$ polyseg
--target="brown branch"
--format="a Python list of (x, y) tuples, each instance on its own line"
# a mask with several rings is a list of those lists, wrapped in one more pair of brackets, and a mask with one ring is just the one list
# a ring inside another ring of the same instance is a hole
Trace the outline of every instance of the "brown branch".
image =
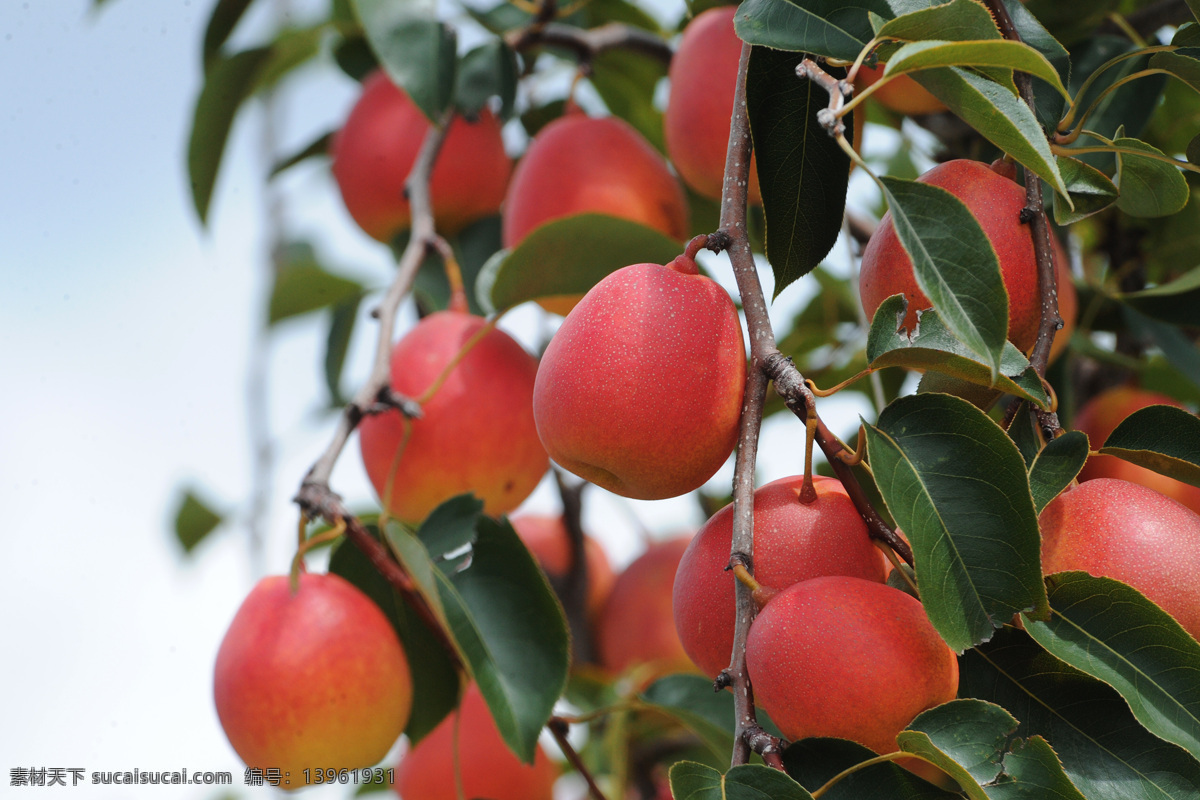
[(603, 52), (613, 49), (623, 49), (642, 53), (667, 63), (671, 60), (673, 52), (669, 44), (653, 33), (623, 23), (610, 23), (586, 30), (570, 25), (555, 23), (534, 24), (514, 32), (505, 37), (508, 44), (518, 52), (541, 46), (562, 48), (572, 51), (582, 63), (589, 64)]
[(588, 611), (589, 582), (592, 577), (589, 573), (581, 518), (582, 512), (582, 493), (589, 484), (585, 480), (570, 486), (561, 470), (554, 468), (553, 472), (559, 492), (563, 508), (563, 521), (569, 537), (569, 549), (570, 557), (568, 569), (561, 582), (560, 594), (572, 637), (573, 657), (576, 663), (586, 663), (592, 661), (593, 647)]
[(347, 539), (365, 554), (380, 573), (419, 615), (442, 645), (451, 661), (460, 672), (464, 668), (455, 646), (440, 620), (405, 570), (382, 543), (375, 539), (360, 521), (344, 507), (340, 497), (329, 488), (331, 473), (351, 434), (364, 416), (395, 408), (411, 416), (419, 416), (420, 405), (390, 389), (390, 356), (395, 318), (401, 302), (407, 296), (424, 257), (437, 240), (430, 200), (429, 181), (431, 172), (454, 112), (449, 109), (426, 135), (404, 187), (411, 204), (412, 227), (410, 240), (400, 258), (395, 276), (378, 308), (373, 313), (379, 323), (374, 363), (368, 379), (344, 409), (337, 429), (328, 447), (307, 473), (294, 500), (312, 518), (323, 518), (332, 525), (345, 524)]
[[(751, 45), (743, 44), (739, 63), (724, 176), (719, 233), (710, 238), (710, 248), (728, 251), (746, 317), (751, 345), (750, 366), (744, 393), (734, 474), (731, 565), (740, 562), (751, 568), (753, 555), (753, 519), (754, 470), (768, 379), (762, 367), (768, 354), (775, 349), (775, 342), (747, 231), (748, 184), (752, 144), (750, 135), (745, 88)], [(745, 661), (746, 640), (757, 609), (749, 588), (739, 581), (736, 585), (736, 614), (734, 643), (728, 675), (735, 699), (735, 741), (731, 765), (746, 764), (751, 751), (744, 732), (757, 727), (752, 688)]]
[(460, 672), (465, 669), (455, 645), (440, 620), (410, 576), (392, 556), (389, 550), (366, 529), (362, 522), (345, 508), (340, 497), (324, 486), (313, 483), (305, 483), (294, 500), (313, 518), (320, 516), (334, 526), (344, 522), (346, 539), (364, 553), (379, 572), (417, 613), (442, 646), (454, 667)]
[(399, 260), (396, 274), (381, 303), (372, 313), (379, 321), (376, 349), (372, 370), (367, 380), (345, 408), (330, 445), (309, 471), (302, 484), (302, 489), (311, 484), (328, 488), (332, 470), (353, 431), (364, 416), (393, 406), (414, 417), (420, 406), (390, 390), (390, 356), (395, 318), (400, 304), (408, 294), (424, 257), (436, 240), (429, 193), (429, 177), (452, 117), (452, 111), (447, 111), (438, 125), (432, 127), (426, 136), (405, 184), (405, 190), (410, 201), (412, 220), (411, 237)]
[(783, 741), (767, 732), (759, 726), (755, 725), (743, 731), (743, 736), (749, 748), (760, 755), (767, 765), (781, 771), (785, 771), (781, 758), (781, 754), (786, 745)]
[[(913, 559), (911, 548), (879, 514), (871, 504), (850, 465), (846, 464), (840, 456), (844, 453), (849, 454), (837, 438), (818, 417), (815, 440), (858, 511), (872, 537), (885, 543), (911, 566)], [(777, 393), (784, 399), (787, 406), (801, 420), (807, 419), (809, 404), (813, 402), (811, 393), (791, 359), (776, 351), (768, 358), (764, 368), (773, 382)]]
[(569, 741), (568, 737), (569, 725), (566, 720), (558, 717), (551, 717), (546, 726), (550, 732), (569, 763), (586, 781), (592, 800), (606, 800), (605, 796), (593, 776)]
[[(1064, 326), (1058, 310), (1057, 279), (1053, 258), (1048, 221), (1045, 213), (1040, 179), (1032, 170), (1022, 165), (1027, 204), (1021, 213), (1021, 221), (1029, 224), (1036, 257), (1041, 308), (1037, 338), (1029, 361), (1039, 376), (1044, 378), (1054, 335)], [(1006, 39), (1020, 42), (1020, 37), (1002, 0), (986, 0), (1001, 32)], [(1013, 72), (1022, 99), (1032, 112), (1036, 113), (1031, 76), (1027, 73)], [(1042, 429), (1051, 437), (1060, 429), (1056, 413), (1038, 411), (1037, 416)]]

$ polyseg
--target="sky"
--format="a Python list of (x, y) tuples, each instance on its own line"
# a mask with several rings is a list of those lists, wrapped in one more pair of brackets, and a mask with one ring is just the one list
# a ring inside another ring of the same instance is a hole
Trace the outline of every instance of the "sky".
[[(7, 557), (0, 569), (0, 626), (8, 638), (0, 664), (0, 684), (7, 688), (0, 732), (0, 796), (40, 795), (40, 790), (9, 786), (12, 769), (82, 768), (84, 780), (69, 796), (216, 798), (217, 787), (110, 787), (90, 785), (92, 772), (148, 770), (230, 771), (236, 797), (267, 795), (242, 785), (243, 766), (221, 732), (211, 698), (212, 665), (222, 634), (245, 595), (263, 574), (285, 572), (293, 552), (297, 511), (289, 499), (331, 435), (333, 418), (321, 412), (324, 331), (316, 318), (286, 323), (270, 339), (265, 378), (274, 454), (262, 563), (253, 562), (245, 526), (253, 477), (246, 393), (253, 343), (265, 303), (265, 232), (261, 116), (252, 112), (236, 124), (206, 229), (190, 208), (184, 160), (192, 104), (201, 84), (200, 43), (212, 0), (111, 0), (97, 13), (88, 0), (0, 2), (0, 358), (6, 385), (0, 396), (0, 505), (5, 510)], [(312, 241), (332, 265), (372, 286), (383, 286), (391, 271), (390, 254), (352, 227), (323, 162), (318, 160), (292, 170), (280, 182), (288, 234)], [(627, 501), (594, 490), (584, 523), (623, 565), (651, 538), (694, 528), (702, 522), (694, 500)], [(355, 98), (355, 85), (324, 59), (281, 92), (280, 150), (287, 153), (340, 123)], [(192, 486), (231, 520), (187, 558), (173, 538), (172, 525), (179, 490)], [(777, 417), (763, 429), (761, 482), (800, 471), (802, 425)], [(334, 487), (355, 507), (374, 503), (352, 441), (333, 476)], [(367, 302), (349, 358), (345, 386), (352, 390), (367, 374), (372, 344)], [(865, 409), (857, 399), (822, 401), (822, 414), (837, 432), (849, 434)], [(532, 348), (542, 321), (537, 311), (525, 308), (507, 316), (502, 325)], [(786, 320), (812, 291), (797, 285), (775, 303), (773, 318)], [(261, 14), (249, 18), (234, 43), (253, 43), (269, 20)], [(544, 481), (526, 509), (554, 511), (556, 494)], [(724, 286), (734, 286), (726, 261), (709, 263)], [(710, 485), (728, 486), (733, 469), (727, 464)], [(410, 308), (401, 315), (401, 329), (413, 322)]]

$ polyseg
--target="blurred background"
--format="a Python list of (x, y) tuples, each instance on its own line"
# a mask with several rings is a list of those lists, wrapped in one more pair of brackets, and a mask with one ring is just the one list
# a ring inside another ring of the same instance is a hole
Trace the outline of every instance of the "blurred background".
[[(215, 797), (269, 794), (243, 786), (243, 766), (222, 734), (211, 700), (211, 669), (223, 632), (247, 592), (262, 575), (285, 572), (294, 550), (298, 513), (290, 498), (334, 429), (322, 372), (327, 320), (309, 315), (265, 331), (270, 230), (311, 243), (326, 264), (376, 289), (387, 284), (394, 262), (388, 250), (359, 232), (343, 209), (325, 159), (309, 159), (264, 189), (270, 163), (341, 124), (358, 91), (325, 53), (280, 87), (269, 119), (256, 104), (235, 122), (206, 228), (193, 211), (185, 164), (188, 130), (202, 78), (200, 44), (214, 0), (59, 0), (48, 2), (6, 0), (0, 4), (0, 253), (0, 356), (5, 384), (0, 403), (0, 496), (10, 543), (0, 585), (0, 624), (7, 633), (0, 674), (8, 698), (0, 730), (0, 795), (26, 796), (40, 790), (10, 787), (12, 769), (82, 768), (84, 778), (71, 797)], [(594, 489), (585, 498), (585, 528), (602, 541), (616, 566), (629, 562), (649, 539), (696, 528), (704, 519), (694, 496), (652, 503), (623, 500)], [(803, 427), (779, 414), (764, 427), (759, 483), (802, 470)], [(92, 786), (91, 772), (146, 770), (230, 771), (233, 787)], [(175, 518), (187, 490), (222, 517), (224, 523), (188, 555), (175, 536)], [(233, 36), (233, 45), (251, 46), (276, 27), (281, 14), (300, 19), (325, 0), (292, 1), (254, 8)], [(349, 393), (365, 378), (373, 344), (369, 298), (361, 305), (342, 384)], [(334, 487), (358, 510), (375, 504), (353, 440), (334, 473)], [(822, 401), (822, 415), (837, 433), (849, 436), (869, 407), (862, 393)], [(539, 311), (526, 307), (508, 315), (502, 325), (534, 350), (556, 323)], [(786, 321), (814, 295), (813, 282), (800, 281), (774, 303), (772, 315)], [(556, 511), (557, 491), (545, 480), (525, 508)], [(851, 204), (868, 209), (874, 200), (861, 174), (851, 182)], [(668, 0), (657, 8), (666, 26), (675, 26), (683, 13), (683, 0)], [(728, 464), (709, 484), (714, 494), (727, 494), (733, 467)], [(724, 286), (734, 287), (726, 261), (714, 258), (707, 264)], [(840, 242), (828, 259), (835, 272), (847, 269), (848, 249)], [(896, 141), (880, 128), (869, 149), (888, 150)], [(414, 311), (404, 309), (399, 331), (412, 324)], [(519, 130), (512, 141), (514, 156), (524, 145)], [(348, 795), (337, 789), (305, 796)]]

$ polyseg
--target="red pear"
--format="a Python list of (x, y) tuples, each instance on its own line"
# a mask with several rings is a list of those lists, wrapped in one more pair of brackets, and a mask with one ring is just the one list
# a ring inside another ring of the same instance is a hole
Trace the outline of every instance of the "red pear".
[(361, 450), (367, 473), (389, 513), (405, 522), (419, 522), (439, 504), (456, 495), (470, 491), (483, 500), (485, 514), (496, 515), (513, 510), (532, 492), (548, 467), (547, 455), (538, 439), (532, 411), (533, 386), (538, 362), (505, 332), (489, 327), (483, 318), (456, 311), (443, 311), (428, 316), (396, 344), (391, 356), (391, 386), (395, 391), (421, 401), (423, 417), (407, 421), (395, 410), (365, 418), (360, 425)]
[(293, 594), (288, 576), (267, 577), (261, 580), (242, 603), (220, 646), (215, 667), (214, 693), (217, 712), (229, 741), (249, 767), (280, 769), (292, 789), (304, 786), (304, 770), (370, 767), (384, 757), (408, 723), (413, 688), (407, 659), (390, 621), (370, 598), (336, 574), (300, 574), (298, 590)]
[[(873, 545), (864, 523), (839, 480), (830, 477), (813, 476), (817, 499), (807, 505), (798, 501), (804, 476), (794, 476), (769, 483), (754, 492), (754, 574), (757, 581), (769, 589), (782, 590), (797, 582), (821, 576), (840, 575), (857, 577), (882, 583), (886, 580), (889, 563), (881, 551)], [(733, 509), (731, 504), (717, 513), (700, 529), (683, 556), (674, 584), (674, 618), (679, 635), (691, 659), (711, 678), (730, 665), (736, 611), (734, 575), (727, 568), (731, 553)]]
[(551, 458), (570, 471), (620, 495), (641, 499), (659, 499), (691, 492), (710, 478), (728, 457), (736, 441), (746, 366), (741, 326), (733, 303), (723, 289), (700, 273), (691, 256), (681, 255), (669, 265), (639, 264), (619, 269), (599, 282), (570, 313), (549, 344), (538, 370), (533, 402), (538, 432)]
[[(403, 186), (431, 124), (404, 91), (396, 87), (382, 71), (375, 71), (364, 81), (362, 94), (331, 145), (332, 169), (348, 211), (361, 228), (374, 238), (387, 242), (411, 225), (410, 205)], [(457, 116), (452, 123), (430, 177), (431, 202), (436, 225), (440, 233), (452, 235), (474, 221), (498, 213), (512, 168), (503, 144), (500, 121), (485, 107), (473, 121)]]

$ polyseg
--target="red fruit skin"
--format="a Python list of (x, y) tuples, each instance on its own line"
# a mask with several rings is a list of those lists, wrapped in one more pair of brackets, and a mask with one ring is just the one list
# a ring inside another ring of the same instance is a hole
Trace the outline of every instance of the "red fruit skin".
[(397, 410), (366, 417), (360, 425), (360, 443), (364, 466), (379, 496), (393, 516), (408, 523), (422, 520), (440, 503), (460, 493), (471, 492), (484, 501), (484, 512), (495, 516), (513, 510), (532, 492), (548, 467), (548, 458), (538, 438), (532, 414), (533, 387), (538, 362), (505, 332), (494, 328), (479, 338), (485, 319), (456, 311), (442, 311), (425, 318), (395, 345), (391, 357), (391, 387), (409, 398), (421, 398), (470, 340), (478, 339), (429, 400), (422, 403), (423, 417), (410, 421), (412, 435), (404, 442), (405, 422)]
[[(798, 582), (821, 576), (844, 575), (884, 583), (890, 565), (883, 553), (873, 545), (865, 525), (839, 480), (822, 476), (813, 476), (817, 499), (808, 505), (798, 501), (804, 476), (794, 476), (770, 482), (754, 492), (754, 575), (759, 584), (780, 591)], [(731, 504), (717, 513), (700, 529), (683, 556), (674, 582), (673, 599), (675, 626), (688, 654), (706, 676), (713, 677), (729, 666), (733, 645), (736, 608), (734, 575), (727, 569), (731, 550), (733, 513)]]
[(372, 766), (382, 759), (406, 726), (411, 708), (412, 684), (406, 656), (391, 624), (375, 603), (350, 583), (333, 574), (300, 574), (299, 591), (292, 595), (288, 575), (261, 579), (239, 608), (219, 648), (214, 673), (214, 698), (220, 721), (232, 746), (249, 767), (276, 768), (290, 774), (291, 788), (304, 786), (303, 770), (323, 768), (350, 769)]
[[(684, 181), (699, 194), (716, 199), (721, 197), (738, 67), (742, 45), (734, 30), (735, 6), (722, 6), (709, 9), (696, 16), (685, 29), (669, 68), (670, 91), (664, 117), (664, 137), (668, 155)], [(749, 203), (757, 205), (762, 202), (754, 156), (750, 164)]]
[[(1092, 398), (1080, 409), (1074, 421), (1075, 428), (1087, 434), (1091, 449), (1098, 450), (1121, 422), (1132, 413), (1148, 406), (1159, 404), (1182, 408), (1181, 404), (1169, 396), (1130, 386), (1119, 386), (1107, 390)], [(1156, 491), (1186, 506), (1194, 512), (1200, 513), (1200, 488), (1185, 483), (1116, 457), (1098, 455), (1089, 457), (1078, 477), (1081, 482), (1099, 478), (1112, 478), (1139, 484)]]
[(620, 674), (634, 667), (645, 666), (644, 678), (649, 679), (673, 672), (696, 670), (680, 641), (673, 622), (671, 589), (680, 560), (692, 537), (688, 536), (655, 543), (625, 569), (617, 579), (597, 623), (596, 640), (600, 664), (613, 675)]
[(550, 123), (536, 135), (516, 168), (505, 200), (502, 231), (504, 247), (515, 247), (533, 228), (552, 220), (580, 213), (603, 213), (642, 223), (680, 240), (687, 238), (689, 221), (685, 194), (662, 157), (635, 129), (617, 117), (595, 118), (573, 112)]
[[(570, 538), (562, 516), (517, 515), (510, 519), (512, 526), (547, 574), (558, 579), (565, 578), (571, 565)], [(587, 606), (589, 612), (593, 617), (599, 613), (612, 589), (616, 576), (603, 549), (595, 539), (585, 534), (584, 547), (588, 581)]]
[[(617, 270), (591, 289), (568, 316), (543, 354), (534, 389), (534, 411), (538, 432), (551, 458), (568, 470), (615, 493), (638, 499), (663, 499), (698, 489), (726, 461), (736, 441), (746, 369), (742, 332), (736, 311), (726, 291), (704, 276), (670, 266), (639, 264)], [(673, 264), (686, 261), (694, 271), (695, 263), (681, 255)]]
[(496, 800), (552, 800), (557, 770), (538, 744), (532, 766), (523, 764), (503, 740), (477, 686), (472, 684), (465, 694), (459, 710), (451, 714), (413, 748), (402, 757), (396, 769), (393, 787), (402, 800), (457, 800), (454, 766), (455, 716), (461, 716), (458, 733), (463, 797)]
[[(946, 110), (946, 106), (920, 84), (908, 75), (902, 75), (889, 81), (886, 85), (872, 93), (871, 97), (887, 108), (897, 113), (914, 116), (936, 113)], [(856, 90), (860, 92), (878, 81), (883, 76), (884, 64), (874, 68), (861, 66), (854, 81)]]
[[(411, 225), (410, 205), (404, 194), (404, 183), (431, 124), (404, 92), (391, 83), (383, 71), (375, 71), (363, 82), (363, 91), (342, 129), (336, 134), (331, 147), (332, 171), (348, 210), (359, 226), (372, 237), (387, 243)], [(474, 221), (499, 212), (513, 166), (504, 149), (499, 120), (485, 107), (474, 122), (457, 116), (452, 123), (430, 177), (432, 210), (439, 233), (451, 236)]]
[(1048, 504), (1039, 517), (1042, 540), (1042, 567), (1046, 574), (1080, 569), (1096, 576), (1109, 577), (1131, 585), (1172, 615), (1194, 638), (1200, 639), (1200, 516), (1183, 505), (1151, 489), (1123, 480), (1095, 478), (1068, 489)]
[[(1023, 352), (1028, 352), (1035, 342), (1040, 314), (1040, 295), (1037, 288), (1036, 259), (1029, 228), (1020, 222), (1019, 215), (1025, 204), (1025, 191), (1015, 182), (998, 174), (983, 163), (960, 159), (939, 164), (917, 180), (950, 191), (972, 211), (997, 254), (1004, 284), (1009, 296), (1009, 340)], [(910, 257), (903, 249), (888, 211), (864, 250), (860, 275), (860, 294), (867, 317), (872, 319), (880, 304), (891, 295), (903, 293), (910, 303), (904, 325), (911, 332), (917, 324), (916, 312), (930, 307), (931, 303), (917, 286)], [(1067, 259), (1056, 239), (1051, 236), (1060, 294), (1075, 293), (1069, 275)], [(1060, 298), (1060, 304), (1073, 308), (1076, 303)]]
[(958, 685), (958, 659), (933, 628), (918, 600), (881, 583), (851, 577), (829, 576), (798, 582), (774, 597), (757, 615), (747, 639), (747, 665), (757, 701), (788, 739), (822, 736), (851, 739), (881, 754), (896, 751), (896, 736), (921, 712), (955, 698)]

